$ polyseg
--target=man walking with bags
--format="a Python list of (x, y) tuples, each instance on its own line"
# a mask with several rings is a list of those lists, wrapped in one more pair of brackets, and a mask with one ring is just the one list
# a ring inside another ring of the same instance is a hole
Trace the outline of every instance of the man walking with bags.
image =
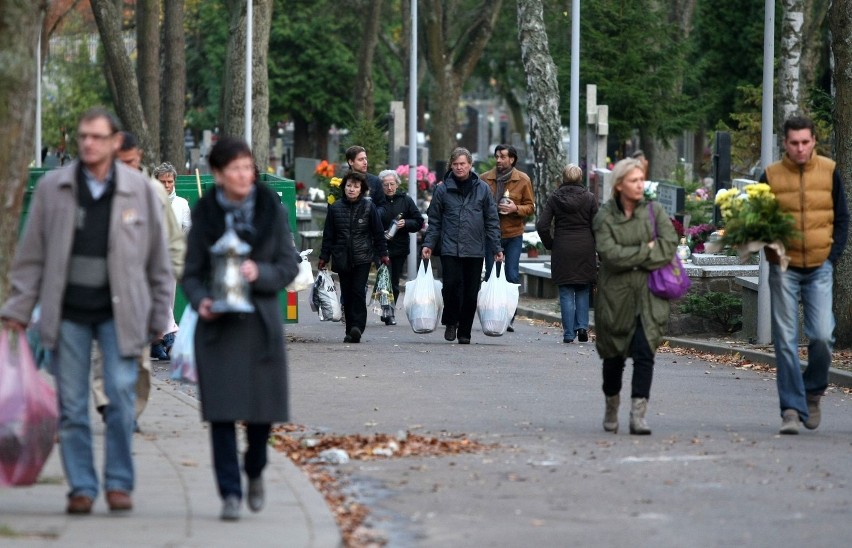
[(89, 514), (100, 487), (94, 463), (89, 405), (92, 341), (97, 340), (104, 360), (104, 386), (111, 405), (106, 415), (104, 481), (107, 503), (111, 511), (131, 511), (134, 474), (132, 447), (137, 361), (143, 349), (167, 326), (172, 278), (162, 225), (162, 206), (143, 175), (114, 160), (119, 144), (117, 122), (110, 112), (97, 108), (85, 112), (78, 125), (79, 160), (45, 175), (37, 185), (25, 231), (10, 270), (11, 291), (0, 313), (6, 328), (25, 329), (36, 303), (42, 304), (40, 333), (45, 347), (52, 350), (60, 409), (59, 441), (63, 466), (70, 489), (66, 509), (69, 514)]

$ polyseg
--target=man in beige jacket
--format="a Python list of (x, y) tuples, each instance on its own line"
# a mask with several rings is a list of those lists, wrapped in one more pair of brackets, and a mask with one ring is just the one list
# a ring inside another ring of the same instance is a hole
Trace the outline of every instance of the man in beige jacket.
[(89, 405), (92, 342), (97, 339), (104, 361), (104, 386), (111, 405), (106, 415), (104, 481), (107, 503), (111, 511), (130, 511), (135, 480), (132, 452), (135, 392), (139, 354), (166, 327), (172, 278), (162, 224), (162, 206), (145, 177), (115, 161), (118, 125), (112, 113), (95, 108), (83, 114), (76, 131), (80, 160), (46, 174), (37, 184), (23, 238), (19, 243), (10, 272), (10, 294), (0, 313), (5, 328), (23, 330), (29, 322), (36, 303), (41, 303), (40, 333), (44, 346), (52, 351), (60, 414), (59, 435), (60, 451), (69, 488), (66, 511), (71, 514), (88, 514), (101, 487), (94, 463)]

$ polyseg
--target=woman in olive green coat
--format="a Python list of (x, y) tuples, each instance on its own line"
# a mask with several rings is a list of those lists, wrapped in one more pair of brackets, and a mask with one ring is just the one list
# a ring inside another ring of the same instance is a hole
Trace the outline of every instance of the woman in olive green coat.
[[(602, 206), (595, 218), (593, 225), (600, 266), (595, 304), (596, 345), (603, 362), (603, 390), (606, 400), (606, 410), (603, 425), (606, 431), (617, 432), (619, 396), (626, 357), (633, 358), (630, 429), (631, 434), (651, 434), (644, 417), (652, 381), (655, 351), (663, 336), (670, 312), (668, 301), (651, 294), (648, 285), (649, 272), (668, 264), (674, 255), (678, 237), (662, 205), (644, 199), (644, 171), (640, 162), (634, 159), (626, 159), (617, 163), (613, 171), (613, 198)], [(653, 206), (657, 236), (655, 241), (649, 211)]]

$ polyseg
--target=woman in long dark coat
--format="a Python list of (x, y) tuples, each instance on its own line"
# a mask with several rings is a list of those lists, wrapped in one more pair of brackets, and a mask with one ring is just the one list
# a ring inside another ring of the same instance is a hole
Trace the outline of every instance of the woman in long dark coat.
[(595, 242), (592, 224), (598, 209), (597, 198), (582, 186), (582, 170), (574, 164), (570, 164), (563, 170), (561, 186), (551, 194), (536, 224), (537, 231), (545, 247), (552, 250), (552, 280), (559, 288), (564, 343), (573, 343), (576, 334), (580, 342), (588, 342), (589, 313), (591, 285), (595, 283), (597, 274)]
[[(182, 288), (199, 315), (195, 336), (195, 348), (203, 419), (210, 422), (214, 465), (219, 492), (223, 500), (222, 520), (238, 520), (242, 491), (234, 421), (245, 421), (248, 444), (243, 467), (248, 477), (248, 507), (259, 512), (264, 502), (262, 472), (267, 460), (267, 443), (272, 422), (288, 422), (288, 393), (284, 330), (277, 295), (297, 274), (299, 258), (294, 246), (286, 212), (276, 193), (257, 181), (253, 157), (247, 144), (239, 139), (223, 136), (211, 150), (209, 162), (216, 180), (216, 188), (201, 198), (193, 210)], [(212, 266), (210, 248), (225, 232), (228, 219), (232, 219), (233, 227), (241, 239), (251, 245), (250, 257), (240, 265), (240, 274), (249, 282), (251, 302), (255, 309), (252, 313), (214, 313), (211, 309)]]

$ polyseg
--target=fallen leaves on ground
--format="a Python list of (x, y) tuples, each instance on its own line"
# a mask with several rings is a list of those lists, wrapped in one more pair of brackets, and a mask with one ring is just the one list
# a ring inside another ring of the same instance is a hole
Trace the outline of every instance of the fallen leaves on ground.
[(460, 435), (447, 435), (437, 438), (402, 431), (396, 436), (380, 433), (367, 435), (361, 434), (338, 435), (317, 433), (307, 434), (304, 425), (284, 424), (273, 429), (272, 444), (275, 449), (285, 454), (302, 469), (317, 490), (322, 494), (334, 516), (345, 546), (349, 548), (363, 548), (384, 546), (388, 540), (379, 532), (372, 530), (366, 522), (370, 512), (368, 508), (354, 500), (346, 491), (347, 480), (342, 472), (336, 467), (320, 462), (320, 453), (329, 449), (345, 450), (350, 459), (366, 461), (402, 457), (432, 457), (470, 453), (479, 453), (495, 448), (497, 444), (483, 444)]

